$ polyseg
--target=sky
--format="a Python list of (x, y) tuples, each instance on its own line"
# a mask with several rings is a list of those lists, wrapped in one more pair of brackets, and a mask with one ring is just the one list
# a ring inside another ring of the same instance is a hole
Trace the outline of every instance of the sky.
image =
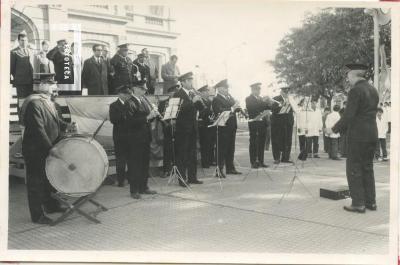
[[(242, 103), (250, 91), (249, 84), (257, 82), (263, 82), (262, 95), (270, 95), (280, 93), (272, 67), (265, 61), (274, 59), (280, 41), (292, 28), (301, 26), (306, 12), (317, 12), (317, 7), (311, 3), (266, 3), (259, 1), (247, 1), (240, 3), (236, 2), (232, 4), (220, 3), (196, 3), (190, 2), (185, 5), (170, 7), (176, 20), (175, 30), (180, 34), (177, 41), (177, 48), (178, 62), (181, 72), (193, 71), (196, 75), (197, 86), (199, 87), (205, 84), (206, 80), (210, 86), (221, 80), (227, 77), (231, 86), (230, 93)], [(267, 87), (272, 83), (272, 88)]]

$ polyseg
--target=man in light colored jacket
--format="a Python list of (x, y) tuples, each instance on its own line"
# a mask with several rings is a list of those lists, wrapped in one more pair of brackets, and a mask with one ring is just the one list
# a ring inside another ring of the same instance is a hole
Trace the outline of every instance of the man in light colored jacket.
[(178, 58), (176, 55), (172, 55), (169, 62), (163, 65), (161, 71), (161, 76), (164, 82), (163, 85), (164, 94), (165, 93), (167, 89), (177, 84), (178, 84), (178, 77), (180, 76), (180, 72), (178, 66), (176, 65)]

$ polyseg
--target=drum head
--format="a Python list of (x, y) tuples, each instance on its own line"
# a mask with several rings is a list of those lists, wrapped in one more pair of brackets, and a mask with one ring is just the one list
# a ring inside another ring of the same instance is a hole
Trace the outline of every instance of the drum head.
[(73, 136), (62, 140), (55, 145), (46, 160), (46, 171), (47, 177), (54, 188), (58, 191), (69, 195), (79, 197), (85, 194), (92, 193), (98, 189), (107, 175), (108, 169), (108, 158), (104, 150), (100, 144), (93, 139), (86, 137)]

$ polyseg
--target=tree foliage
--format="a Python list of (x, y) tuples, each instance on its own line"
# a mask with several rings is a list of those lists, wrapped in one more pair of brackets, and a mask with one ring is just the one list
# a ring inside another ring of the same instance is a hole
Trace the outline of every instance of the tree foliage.
[[(280, 42), (275, 60), (270, 62), (274, 68), (279, 80), (286, 83), (297, 93), (303, 95), (322, 96), (330, 100), (335, 92), (341, 92), (345, 90), (343, 66), (348, 63), (365, 63), (372, 69), (374, 63), (373, 17), (365, 13), (363, 9), (330, 8), (322, 10), (316, 14), (307, 14), (301, 27), (292, 29)], [(390, 25), (380, 26), (381, 41), (385, 46), (386, 54), (390, 65)], [(373, 76), (372, 70), (369, 74)]]

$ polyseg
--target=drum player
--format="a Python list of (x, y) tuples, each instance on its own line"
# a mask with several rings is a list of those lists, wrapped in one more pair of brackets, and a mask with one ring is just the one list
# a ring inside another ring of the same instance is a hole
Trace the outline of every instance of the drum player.
[(60, 138), (64, 130), (76, 131), (75, 124), (65, 122), (59, 117), (54, 103), (52, 100), (53, 93), (57, 87), (55, 81), (53, 81), (54, 74), (40, 74), (39, 80), (35, 80), (35, 83), (33, 87), (34, 93), (25, 99), (20, 112), (20, 120), (25, 129), (23, 134), (22, 147), (22, 153), (25, 161), (26, 169), (26, 179), (29, 208), (32, 222), (40, 224), (49, 224), (53, 221), (44, 213), (53, 213), (66, 211), (59, 205), (58, 201), (51, 197), (51, 193), (54, 189), (49, 182), (46, 176), (45, 167), (45, 162), (51, 148)]

